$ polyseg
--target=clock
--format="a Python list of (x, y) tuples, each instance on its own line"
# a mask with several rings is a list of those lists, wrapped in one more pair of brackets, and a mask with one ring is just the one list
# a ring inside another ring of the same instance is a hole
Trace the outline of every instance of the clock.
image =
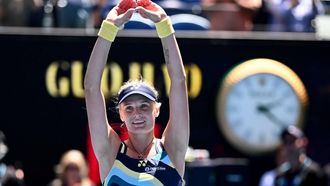
[(305, 111), (308, 103), (308, 98), (306, 90), (302, 82), (295, 72), (282, 63), (274, 60), (263, 58), (259, 58), (246, 61), (236, 66), (226, 75), (221, 83), (221, 87), (217, 96), (216, 107), (216, 114), (219, 127), (226, 139), (235, 147), (243, 153), (254, 155), (267, 153), (276, 149), (280, 142), (280, 134), (282, 130), (290, 125), (294, 125), (302, 129)]

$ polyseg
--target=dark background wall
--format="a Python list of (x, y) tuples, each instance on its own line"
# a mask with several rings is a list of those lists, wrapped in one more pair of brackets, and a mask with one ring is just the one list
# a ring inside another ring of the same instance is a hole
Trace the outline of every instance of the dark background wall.
[[(1, 34), (0, 38), (1, 90), (1, 101), (2, 113), (0, 119), (0, 129), (6, 134), (9, 152), (3, 161), (22, 167), (25, 172), (25, 179), (28, 186), (46, 185), (54, 176), (53, 169), (63, 152), (72, 148), (79, 149), (86, 153), (87, 133), (87, 120), (84, 99), (74, 94), (71, 84), (66, 94), (54, 96), (47, 89), (47, 72), (52, 64), (59, 64), (54, 81), (58, 87), (60, 80), (66, 77), (70, 82), (77, 79), (76, 90), (82, 87), (82, 78), (96, 37), (85, 35), (78, 36), (68, 35), (6, 34)], [(309, 98), (309, 104), (303, 129), (310, 140), (308, 154), (322, 165), (329, 163), (330, 151), (329, 133), (330, 129), (329, 119), (330, 105), (330, 71), (329, 54), (330, 42), (310, 39), (305, 40), (299, 39), (268, 39), (208, 37), (193, 38), (187, 37), (182, 33), (178, 39), (184, 62), (187, 66), (196, 64), (202, 75), (202, 84), (201, 89), (197, 97), (190, 97), (191, 127), (190, 145), (194, 148), (208, 149), (212, 158), (226, 157), (245, 158), (249, 160), (249, 185), (256, 185), (262, 172), (274, 167), (273, 154), (265, 154), (261, 156), (247, 155), (236, 149), (227, 142), (220, 130), (215, 116), (216, 100), (222, 79), (227, 72), (236, 65), (244, 61), (256, 58), (269, 58), (282, 62), (296, 72), (303, 82), (308, 92)], [(117, 38), (110, 53), (109, 64), (118, 64), (122, 73), (124, 81), (128, 79), (130, 66), (133, 62), (142, 65), (148, 62), (152, 64), (155, 70), (153, 74), (155, 86), (161, 91), (162, 112), (157, 121), (164, 128), (168, 116), (167, 111), (168, 107), (163, 73), (161, 69), (164, 63), (160, 40), (154, 37), (131, 37), (129, 33)], [(119, 121), (110, 108), (114, 105), (109, 104), (109, 115), (110, 121), (115, 122)], [(192, 78), (188, 72), (188, 87), (194, 86)], [(108, 82), (121, 80), (117, 78), (110, 77)], [(80, 70), (75, 64), (82, 65)], [(78, 71), (72, 72), (72, 68)]]

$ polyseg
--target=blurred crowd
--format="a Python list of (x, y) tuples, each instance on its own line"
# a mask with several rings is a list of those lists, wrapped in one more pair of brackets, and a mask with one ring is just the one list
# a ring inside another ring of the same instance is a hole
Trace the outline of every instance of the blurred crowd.
[[(171, 19), (177, 18), (176, 22), (185, 22), (185, 24), (201, 24), (200, 27), (186, 27), (186, 29), (213, 30), (242, 31), (274, 31), (297, 32), (315, 32), (315, 26), (312, 21), (319, 15), (324, 14), (328, 14), (330, 0), (154, 0), (168, 11), (168, 15), (175, 16)], [(102, 21), (105, 17), (105, 13), (116, 4), (119, 0), (0, 0), (0, 26), (46, 27), (92, 28), (99, 28)], [(185, 29), (183, 26), (179, 28)]]
[(55, 170), (56, 176), (48, 185), (49, 186), (96, 186), (96, 185), (88, 176), (89, 170), (87, 161), (84, 154), (80, 151), (75, 149), (70, 149), (63, 153), (63, 154), (60, 159), (59, 163), (55, 166)]
[(23, 186), (25, 185), (24, 180), (24, 172), (19, 166), (11, 164), (8, 164), (8, 163), (4, 161), (5, 157), (6, 156), (9, 149), (6, 143), (6, 137), (4, 133), (0, 130), (0, 186)]
[[(82, 151), (75, 149), (68, 149), (60, 156), (59, 163), (54, 166), (53, 172), (55, 173), (54, 178), (46, 185), (51, 186), (98, 186), (89, 177), (89, 167), (88, 162), (85, 156)], [(25, 180), (24, 171), (20, 166), (9, 163), (5, 161), (5, 158), (9, 149), (6, 143), (6, 137), (4, 133), (0, 129), (0, 186), (26, 186)]]

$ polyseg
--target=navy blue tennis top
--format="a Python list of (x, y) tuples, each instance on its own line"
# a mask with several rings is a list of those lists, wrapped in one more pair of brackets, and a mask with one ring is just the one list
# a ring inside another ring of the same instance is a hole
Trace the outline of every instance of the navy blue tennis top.
[(150, 158), (142, 160), (132, 158), (126, 155), (127, 147), (125, 143), (121, 144), (115, 161), (112, 167), (104, 181), (103, 186), (142, 186), (184, 186), (184, 181), (175, 168), (170, 160), (168, 155), (163, 146), (160, 139), (156, 139), (155, 147), (156, 151), (156, 155)]

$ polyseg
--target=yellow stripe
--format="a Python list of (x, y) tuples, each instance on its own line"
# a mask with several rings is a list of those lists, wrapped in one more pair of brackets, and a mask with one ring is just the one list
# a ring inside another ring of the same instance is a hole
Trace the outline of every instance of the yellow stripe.
[(115, 161), (113, 167), (113, 168), (117, 168), (124, 172), (127, 176), (132, 177), (137, 179), (135, 180), (143, 181), (147, 181), (151, 183), (156, 186), (163, 186), (163, 185), (158, 179), (151, 175), (146, 173), (140, 173), (133, 171), (128, 168), (123, 164), (120, 161), (116, 160)]

